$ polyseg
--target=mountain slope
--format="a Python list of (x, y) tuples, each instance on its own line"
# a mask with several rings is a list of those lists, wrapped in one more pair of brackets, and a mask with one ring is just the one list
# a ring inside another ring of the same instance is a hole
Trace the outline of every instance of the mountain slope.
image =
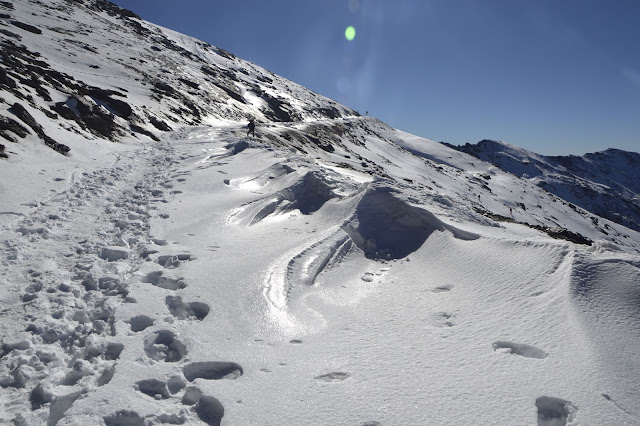
[[(639, 421), (640, 321), (637, 299), (640, 270), (640, 234), (582, 209), (528, 181), (447, 146), (393, 129), (207, 44), (149, 23), (104, 1), (52, 0), (45, 2), (1, 2), (3, 51), (2, 110), (7, 158), (1, 160), (0, 274), (0, 422), (22, 425), (271, 424), (521, 424), (633, 424)], [(246, 136), (247, 116), (257, 117), (256, 138)]]
[(597, 215), (635, 230), (640, 231), (640, 154), (613, 149), (595, 153), (590, 153), (583, 156), (541, 156), (501, 142), (484, 140), (474, 145), (468, 144), (458, 147), (453, 147), (497, 166), (520, 177), (528, 179), (540, 187), (560, 197)]

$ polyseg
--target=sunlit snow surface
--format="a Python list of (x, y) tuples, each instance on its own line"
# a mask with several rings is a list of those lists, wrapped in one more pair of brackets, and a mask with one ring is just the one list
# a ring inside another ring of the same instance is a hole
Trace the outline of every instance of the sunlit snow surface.
[[(4, 234), (4, 317), (15, 322), (3, 341), (3, 419), (23, 418), (31, 425), (55, 412), (55, 401), (65, 401), (58, 424), (112, 424), (139, 419), (155, 424), (177, 420), (195, 424), (223, 410), (222, 424), (533, 424), (541, 412), (549, 412), (552, 420), (589, 424), (637, 424), (638, 366), (638, 257), (600, 242), (591, 248), (553, 240), (540, 233), (471, 223), (452, 207), (445, 223), (428, 211), (434, 202), (426, 195), (407, 202), (400, 186), (389, 181), (367, 182), (308, 158), (290, 158), (261, 141), (250, 140), (246, 149), (232, 156), (233, 144), (245, 141), (240, 128), (184, 129), (152, 147), (134, 148), (120, 159), (120, 165), (83, 175), (62, 200), (41, 207)], [(83, 349), (70, 359), (62, 348), (68, 332), (38, 336), (22, 331), (31, 318), (55, 326), (54, 330), (84, 328), (88, 341), (101, 321), (94, 319), (107, 303), (114, 306), (113, 335), (96, 339), (94, 359)], [(85, 275), (78, 271), (88, 270), (98, 282), (111, 276), (128, 292), (126, 299), (101, 292), (101, 309), (91, 303)], [(146, 259), (118, 258), (134, 240), (145, 242)], [(42, 291), (20, 288), (20, 273), (41, 276)], [(99, 177), (110, 174), (131, 197), (120, 197)], [(312, 171), (326, 184), (294, 191)], [(35, 300), (11, 306), (10, 287), (18, 295), (35, 293)], [(384, 229), (371, 229), (367, 215), (385, 215)], [(33, 384), (43, 387), (41, 402), (33, 403)], [(386, 194), (368, 203), (365, 213), (359, 210), (372, 193)], [(114, 246), (112, 262), (100, 247)], [(117, 354), (103, 356), (109, 344)], [(14, 385), (24, 375), (24, 388)]]
[[(280, 425), (497, 425), (640, 425), (640, 235), (601, 218), (608, 232), (594, 226), (593, 217), (533, 185), (484, 162), (429, 140), (391, 129), (374, 118), (351, 116), (330, 120), (307, 117), (296, 123), (268, 123), (257, 127), (257, 138), (246, 138), (246, 121), (213, 115), (201, 126), (187, 126), (162, 134), (160, 143), (126, 137), (118, 144), (61, 129), (54, 121), (44, 130), (72, 146), (71, 157), (54, 156), (33, 137), (11, 146), (12, 156), (1, 164), (0, 271), (0, 423), (23, 425), (149, 425), (166, 424)], [(266, 136), (295, 131), (304, 133), (326, 124), (345, 131), (332, 153), (309, 145), (306, 151), (274, 142)], [(278, 79), (273, 86), (301, 105), (318, 101), (311, 93)], [(540, 229), (563, 227), (595, 242), (589, 246), (552, 238)], [(151, 103), (140, 86), (125, 79), (132, 102)], [(197, 52), (200, 46), (185, 36), (165, 31), (182, 46)], [(262, 101), (251, 96), (240, 112), (255, 114)], [(101, 62), (104, 76), (117, 70)]]

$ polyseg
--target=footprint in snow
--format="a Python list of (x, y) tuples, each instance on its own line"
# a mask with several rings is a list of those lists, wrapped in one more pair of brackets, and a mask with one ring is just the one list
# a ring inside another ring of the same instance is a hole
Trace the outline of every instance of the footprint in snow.
[(163, 276), (164, 272), (160, 270), (161, 271), (154, 271), (147, 274), (147, 275), (140, 280), (144, 283), (149, 283), (157, 287), (158, 287), (170, 290), (177, 290), (185, 288), (187, 286), (181, 278), (175, 278)]
[(545, 351), (537, 347), (526, 344), (521, 344), (512, 342), (504, 341), (497, 341), (492, 344), (494, 351), (502, 353), (506, 353), (518, 355), (528, 358), (541, 359), (546, 358), (549, 354)]
[(156, 361), (173, 362), (177, 362), (183, 359), (187, 352), (186, 346), (176, 337), (175, 333), (169, 330), (159, 330), (148, 335), (144, 340), (144, 351), (149, 358)]
[(154, 320), (146, 315), (139, 315), (129, 319), (129, 323), (130, 325), (131, 331), (135, 332), (139, 332), (144, 330), (154, 324)]
[(175, 268), (180, 266), (182, 262), (187, 261), (196, 260), (195, 256), (188, 253), (179, 253), (177, 254), (159, 255), (157, 259), (157, 263), (165, 268)]
[(201, 302), (183, 302), (181, 296), (172, 296), (168, 295), (165, 300), (167, 306), (171, 314), (178, 319), (183, 320), (194, 318), (201, 321), (210, 313), (210, 307), (208, 304)]
[(319, 381), (328, 382), (340, 382), (345, 380), (349, 378), (350, 374), (346, 372), (333, 372), (322, 375), (316, 376), (315, 379)]
[(570, 402), (561, 398), (545, 396), (537, 397), (535, 404), (537, 408), (538, 426), (563, 426), (574, 420), (577, 413), (578, 408)]
[(453, 285), (447, 284), (448, 285), (444, 285), (436, 287), (434, 289), (430, 290), (435, 293), (448, 292), (453, 288)]
[(429, 319), (433, 326), (442, 328), (443, 327), (453, 327), (456, 325), (453, 319), (455, 315), (451, 313), (445, 312), (436, 312), (429, 315)]
[(170, 398), (171, 396), (166, 382), (155, 379), (139, 380), (135, 385), (135, 389), (142, 393), (147, 395), (157, 400)]
[(243, 369), (239, 364), (232, 362), (210, 361), (204, 362), (196, 362), (188, 364), (183, 367), (183, 373), (186, 379), (191, 382), (199, 378), (210, 380), (219, 380), (223, 379), (234, 380), (243, 375)]

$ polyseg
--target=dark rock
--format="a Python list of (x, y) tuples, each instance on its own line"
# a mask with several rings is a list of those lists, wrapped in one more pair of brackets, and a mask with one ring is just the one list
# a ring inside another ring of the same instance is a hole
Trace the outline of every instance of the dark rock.
[(223, 81), (218, 81), (217, 83), (216, 81), (216, 86), (224, 91), (228, 96), (237, 101), (244, 104), (246, 103), (243, 97), (231, 83), (227, 83)]
[(199, 89), (199, 84), (183, 78), (181, 78), (177, 79), (186, 85), (194, 89)]
[(45, 134), (42, 128), (23, 106), (19, 103), (14, 103), (9, 109), (9, 111), (22, 121), (32, 129), (33, 129), (36, 134), (41, 137)]
[(297, 121), (301, 120), (301, 116), (296, 112), (294, 108), (283, 100), (276, 98), (264, 92), (261, 98), (266, 101), (269, 108), (263, 112), (268, 118), (274, 121), (286, 122)]
[(107, 12), (109, 15), (114, 16), (125, 18), (129, 18), (140, 19), (140, 16), (131, 11), (127, 9), (122, 8), (106, 0), (95, 0), (92, 4), (94, 10)]
[(66, 105), (70, 108), (78, 111), (81, 116), (88, 115), (92, 113), (93, 107), (94, 105), (89, 102), (88, 100), (81, 96), (76, 96), (74, 95), (67, 99)]
[(157, 118), (152, 116), (149, 120), (153, 126), (162, 131), (172, 131), (172, 128), (165, 122)]
[(15, 140), (8, 139), (8, 135), (6, 135), (6, 131), (10, 131), (22, 138), (26, 137), (30, 133), (29, 130), (24, 127), (14, 120), (8, 117), (0, 116), (0, 135), (13, 142), (15, 142)]
[[(105, 104), (119, 116), (126, 119), (130, 118), (133, 114), (133, 110), (129, 104), (121, 100), (111, 98), (114, 92), (101, 89), (97, 88), (91, 88), (88, 94), (93, 98)], [(125, 95), (119, 94), (121, 96)]]
[(236, 56), (225, 50), (221, 48), (216, 48), (216, 53), (221, 56), (227, 59), (232, 59), (230, 60), (236, 59)]
[(42, 34), (42, 30), (34, 26), (18, 21), (14, 20), (10, 22), (15, 26), (29, 32), (36, 34)]
[(217, 78), (219, 74), (218, 73), (218, 72), (209, 66), (205, 65), (204, 64), (201, 68), (201, 71), (210, 76), (215, 77)]
[(93, 114), (93, 113), (82, 117), (82, 119), (88, 128), (93, 131), (103, 136), (108, 137), (112, 137), (113, 127), (114, 123), (112, 118), (107, 115), (101, 114)]
[(131, 130), (137, 133), (139, 133), (149, 137), (150, 138), (155, 141), (160, 141), (160, 139), (151, 132), (139, 126), (134, 124), (130, 124), (130, 126)]
[(66, 155), (71, 149), (67, 146), (57, 142), (44, 133), (42, 126), (38, 123), (20, 103), (14, 103), (9, 110), (12, 113), (31, 128), (44, 142), (48, 146), (61, 154)]
[(582, 235), (568, 230), (563, 228), (553, 227), (555, 228), (545, 228), (544, 231), (550, 236), (554, 238), (569, 241), (578, 244), (591, 246), (593, 243), (593, 241), (586, 237)]
[(175, 93), (175, 91), (169, 84), (162, 82), (155, 82), (154, 85), (155, 93), (168, 94), (170, 95)]
[(0, 29), (0, 33), (1, 33), (9, 37), (14, 38), (19, 41), (23, 38), (21, 36), (17, 34), (12, 32), (5, 29)]
[(341, 118), (340, 112), (334, 107), (330, 107), (332, 108), (318, 108), (317, 111), (323, 115), (331, 119)]
[(51, 109), (67, 120), (74, 120), (78, 117), (72, 109), (68, 107), (66, 103), (64, 102), (58, 102), (51, 107)]

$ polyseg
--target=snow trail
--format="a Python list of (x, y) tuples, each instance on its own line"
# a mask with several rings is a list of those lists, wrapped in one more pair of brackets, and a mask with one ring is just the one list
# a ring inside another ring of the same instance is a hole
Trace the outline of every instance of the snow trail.
[[(134, 273), (147, 254), (149, 245), (149, 219), (154, 213), (155, 204), (165, 202), (167, 170), (172, 163), (170, 146), (164, 143), (140, 148), (120, 155), (117, 161), (106, 168), (74, 174), (68, 187), (16, 224), (14, 231), (5, 233), (0, 251), (4, 272), (0, 278), (4, 305), (2, 326), (3, 343), (1, 351), (0, 381), (3, 391), (1, 398), (3, 421), (14, 418), (29, 424), (40, 422), (56, 424), (77, 398), (109, 383), (117, 369), (117, 362), (125, 346), (116, 334), (116, 310), (124, 303), (136, 303), (127, 294)], [(50, 410), (38, 410), (48, 404)]]

